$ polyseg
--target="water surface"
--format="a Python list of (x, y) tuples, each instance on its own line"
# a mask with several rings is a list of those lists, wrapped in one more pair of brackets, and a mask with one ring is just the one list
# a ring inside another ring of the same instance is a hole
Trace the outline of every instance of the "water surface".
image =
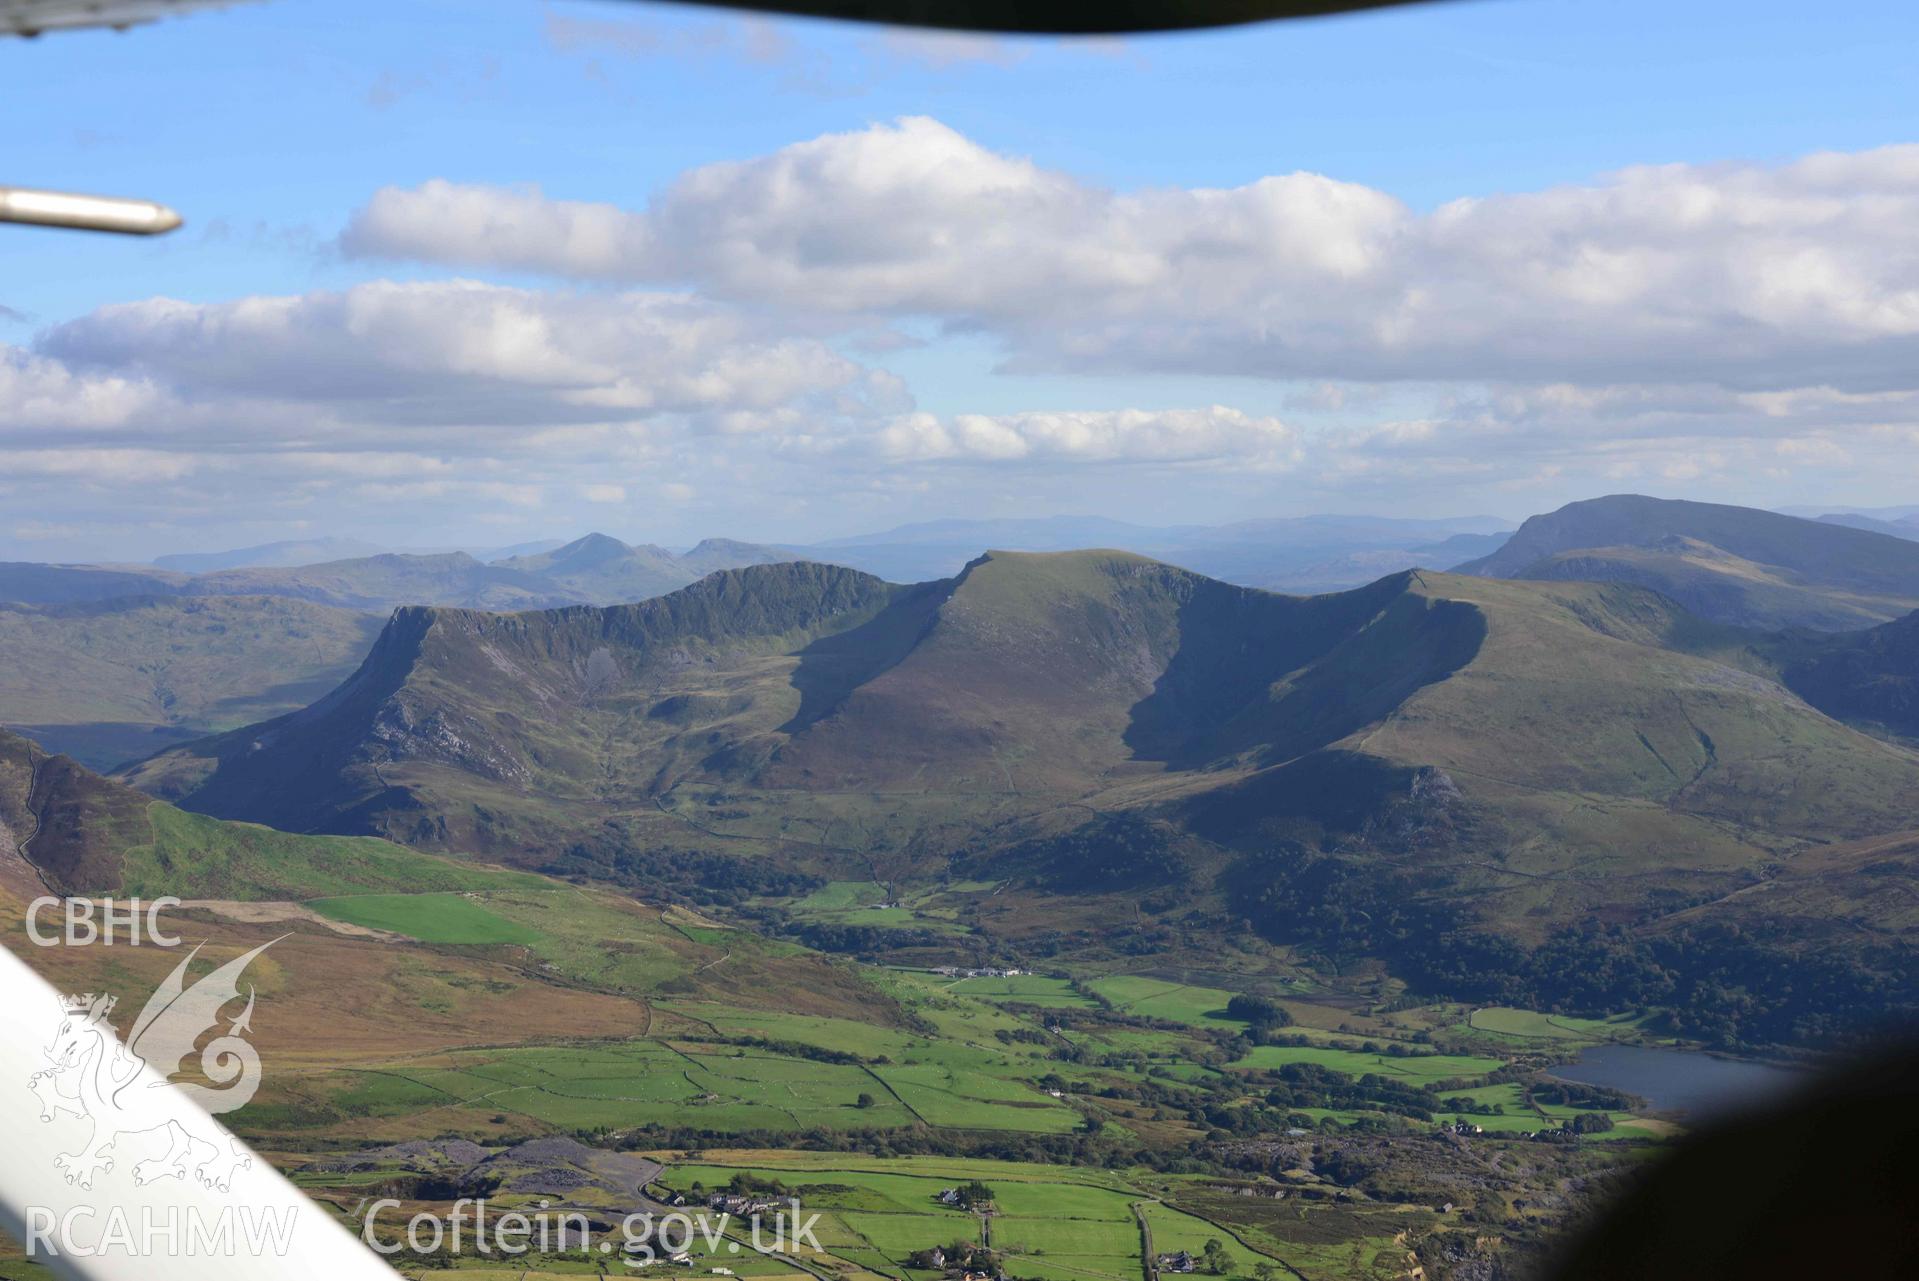
[(1655, 1111), (1675, 1113), (1697, 1122), (1770, 1100), (1803, 1080), (1806, 1074), (1799, 1069), (1714, 1056), (1701, 1051), (1622, 1045), (1601, 1045), (1584, 1050), (1574, 1063), (1551, 1068), (1550, 1074), (1561, 1079), (1621, 1090), (1647, 1099)]

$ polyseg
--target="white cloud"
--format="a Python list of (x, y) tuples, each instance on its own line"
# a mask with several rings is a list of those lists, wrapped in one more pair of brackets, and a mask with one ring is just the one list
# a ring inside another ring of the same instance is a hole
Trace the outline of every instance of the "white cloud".
[(12, 434), (30, 426), (44, 432), (76, 432), (121, 425), (158, 406), (164, 399), (163, 391), (143, 376), (83, 375), (56, 361), (19, 348), (0, 347), (0, 433)]
[[(472, 281), (374, 281), (342, 290), (204, 303), (155, 298), (102, 308), (0, 351), (0, 498), (17, 524), (166, 528), (228, 510), (276, 520), (289, 508), (372, 525), (448, 514), (537, 536), (593, 503), (678, 530), (783, 539), (946, 514), (1099, 508), (1151, 519), (1208, 520), (1288, 509), (1400, 506), (1521, 513), (1605, 490), (1641, 488), (1754, 503), (1873, 485), (1880, 496), (1919, 470), (1919, 146), (1779, 164), (1628, 169), (1591, 185), (1459, 200), (1422, 214), (1380, 191), (1316, 174), (1288, 173), (1234, 188), (1113, 192), (984, 147), (931, 120), (909, 119), (687, 172), (639, 211), (445, 182), (377, 192), (343, 235), (349, 252), (529, 271), (585, 282), (526, 289)], [(1125, 392), (1089, 377), (1082, 408), (1021, 411), (1005, 383), (971, 413), (939, 346), (957, 332), (996, 339), (1013, 371), (1126, 372)], [(886, 363), (938, 373), (944, 401), (926, 413)], [(1189, 375), (1253, 375), (1283, 382), (1239, 399), (1246, 384)], [(1135, 397), (1153, 372), (1190, 376)]]
[(1034, 412), (995, 416), (963, 413), (946, 419), (923, 413), (900, 417), (879, 433), (883, 454), (899, 461), (962, 460), (996, 462), (1054, 460), (1078, 462), (1212, 462), (1228, 460), (1286, 468), (1297, 463), (1302, 453), (1299, 433), (1278, 420), (1250, 416), (1236, 409), (1216, 406), (1201, 410), (1141, 411)]
[(1312, 173), (1277, 174), (1237, 188), (1111, 191), (988, 149), (931, 119), (909, 118), (684, 173), (642, 210), (547, 198), (540, 191), (434, 183), (381, 190), (355, 215), (341, 242), (349, 253), (531, 270), (591, 279), (692, 284), (712, 295), (774, 303), (789, 310), (927, 315), (998, 334), (1019, 364), (1051, 368), (1153, 370), (1341, 380), (1460, 379), (1596, 383), (1706, 381), (1760, 391), (1824, 384), (1852, 391), (1919, 386), (1919, 145), (1811, 156), (1786, 165), (1667, 165), (1628, 169), (1583, 186), (1457, 200), (1422, 215), (1382, 191)]
[(434, 518), (538, 528), (585, 504), (625, 506), (636, 493), (683, 511), (720, 507), (735, 514), (714, 531), (739, 533), (732, 520), (832, 505), (835, 494), (891, 503), (902, 491), (880, 481), (902, 469), (929, 477), (1016, 462), (1059, 472), (1152, 463), (1275, 471), (1297, 464), (1305, 444), (1286, 423), (1234, 409), (1049, 411), (992, 415), (919, 413), (897, 376), (864, 366), (752, 309), (656, 292), (606, 293), (517, 289), (471, 282), (405, 283), (378, 281), (341, 291), (199, 303), (160, 298), (109, 306), (41, 332), (30, 349), (0, 347), (0, 497), (19, 526), (85, 523), (102, 531), (166, 529), (216, 513), (245, 523), (283, 519), (288, 510), (325, 511), (331, 528), (373, 529)]
[[(82, 411), (58, 380), (94, 373), (86, 403), (102, 416), (130, 416), (156, 386), (189, 396), (319, 404), (338, 417), (394, 424), (501, 426), (635, 419), (665, 413), (710, 413), (771, 408), (815, 395), (859, 392), (867, 373), (817, 340), (787, 336), (740, 312), (675, 294), (635, 293), (614, 295), (532, 291), (466, 281), (411, 283), (378, 281), (335, 292), (198, 304), (163, 298), (109, 306), (45, 332), (35, 346), (40, 359), (17, 359), (27, 378), (50, 384), (70, 415)], [(29, 403), (17, 417), (35, 416)]]

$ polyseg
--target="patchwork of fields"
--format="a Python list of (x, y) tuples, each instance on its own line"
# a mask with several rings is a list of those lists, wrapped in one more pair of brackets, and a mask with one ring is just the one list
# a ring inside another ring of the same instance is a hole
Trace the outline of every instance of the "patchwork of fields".
[[(317, 1042), (281, 1063), (237, 1120), (246, 1135), (280, 1153), (458, 1135), (495, 1147), (544, 1133), (664, 1145), (671, 1186), (716, 1188), (739, 1176), (780, 1181), (823, 1217), (825, 1260), (792, 1262), (746, 1254), (695, 1262), (761, 1281), (936, 1281), (908, 1261), (919, 1250), (973, 1239), (994, 1250), (1012, 1281), (1147, 1281), (1158, 1252), (1211, 1252), (1227, 1281), (1396, 1275), (1405, 1270), (1404, 1232), (1444, 1226), (1436, 1208), (1457, 1195), (1434, 1182), (1390, 1183), (1372, 1193), (1306, 1167), (1223, 1188), (1216, 1176), (1153, 1171), (1138, 1151), (1222, 1151), (1241, 1141), (1296, 1144), (1306, 1165), (1350, 1135), (1415, 1136), (1455, 1122), (1479, 1127), (1489, 1144), (1595, 1113), (1530, 1089), (1525, 1068), (1603, 1040), (1644, 1038), (1633, 1020), (1579, 1021), (1527, 1011), (1309, 999), (1283, 978), (1264, 987), (1298, 1016), (1271, 1044), (1249, 1044), (1247, 1023), (1227, 1015), (1234, 979), (1195, 972), (1030, 974), (972, 977), (851, 962), (733, 927), (684, 906), (655, 909), (621, 896), (478, 867), (408, 895), (378, 883), (357, 893), (322, 865), (300, 905), (321, 917), (381, 933), (353, 940), (303, 933), (302, 946), (359, 949), (393, 967), (412, 1009), (460, 1009), (465, 993), (532, 981), (594, 1013), (571, 1029), (474, 1022), (466, 1038), (332, 1055)], [(1660, 1135), (1660, 1125), (1608, 1110), (1611, 1129), (1523, 1153), (1528, 1163), (1597, 1160)], [(814, 907), (822, 914), (926, 910), (879, 904), (871, 884), (831, 885)], [(308, 1187), (345, 1209), (388, 1176), (314, 1173)], [(983, 1217), (939, 1205), (938, 1191), (973, 1178), (992, 1187), (992, 1211)], [(879, 1154), (922, 1146), (1023, 1157), (1019, 1161)], [(589, 1260), (542, 1259), (527, 1276), (592, 1276)], [(386, 852), (370, 846), (341, 852), (374, 868)], [(486, 1261), (466, 1259), (457, 1270), (484, 1279)], [(260, 862), (259, 879), (299, 872)]]
[[(1574, 1110), (1536, 1103), (1515, 1084), (1484, 1085), (1508, 1053), (1436, 1053), (1383, 1022), (1387, 1035), (1361, 1044), (1326, 1027), (1298, 1027), (1298, 1044), (1245, 1046), (1244, 1023), (1225, 1014), (1230, 989), (1163, 977), (1111, 974), (1078, 980), (1056, 975), (957, 977), (924, 971), (870, 967), (822, 971), (802, 948), (734, 930), (679, 907), (651, 915), (609, 897), (480, 873), (477, 888), (410, 894), (373, 893), (313, 898), (306, 906), (327, 917), (440, 946), (505, 954), (563, 979), (618, 991), (653, 988), (630, 1025), (583, 1027), (577, 1039), (489, 1045), (277, 1077), (250, 1110), (251, 1125), (281, 1135), (351, 1123), (350, 1133), (397, 1136), (463, 1133), (479, 1139), (525, 1131), (596, 1132), (650, 1128), (725, 1137), (927, 1129), (1058, 1137), (1090, 1131), (1182, 1142), (1205, 1134), (1207, 1099), (1243, 1078), (1305, 1064), (1355, 1080), (1374, 1076), (1416, 1090), (1441, 1088), (1430, 1109), (1437, 1123), (1465, 1122), (1495, 1134), (1559, 1127)], [(1634, 1033), (1631, 1021), (1573, 1020), (1518, 1010), (1461, 1011), (1453, 1025), (1486, 1047), (1543, 1044), (1558, 1049)], [(761, 976), (788, 962), (801, 966), (791, 995), (775, 985), (731, 995), (672, 997), (657, 992), (689, 974), (723, 983), (729, 963), (746, 955)], [(1295, 1099), (1292, 1124), (1351, 1126), (1370, 1115), (1360, 1103)], [(848, 995), (886, 1004), (872, 1016), (810, 1012), (829, 972)], [(878, 883), (844, 882), (820, 890), (820, 910), (864, 910)], [(1104, 1257), (1083, 1244), (1037, 1248), (1055, 1258)], [(1635, 1133), (1629, 1114), (1612, 1113), (1623, 1138)]]
[[(1225, 1278), (1250, 1281), (1261, 1266), (1294, 1275), (1348, 1261), (1356, 1250), (1366, 1259), (1393, 1252), (1393, 1238), (1410, 1220), (1403, 1208), (1362, 1216), (1326, 1205), (1292, 1202), (1286, 1227), (1246, 1212), (1248, 1200), (1233, 1195), (1208, 1217), (1185, 1203), (1207, 1200), (1207, 1182), (1189, 1177), (1145, 1176), (1015, 1162), (941, 1157), (880, 1158), (821, 1153), (753, 1150), (709, 1153), (700, 1161), (674, 1163), (662, 1182), (682, 1192), (721, 1187), (742, 1176), (762, 1185), (775, 1182), (821, 1218), (818, 1236), (827, 1255), (874, 1274), (926, 1281), (939, 1275), (911, 1265), (911, 1255), (969, 1240), (992, 1248), (1007, 1276), (1025, 1281), (1145, 1281), (1151, 1274), (1146, 1251), (1202, 1253), (1210, 1242), (1225, 1250)], [(988, 1185), (993, 1202), (983, 1215), (943, 1206), (937, 1200), (940, 1190), (976, 1180)]]

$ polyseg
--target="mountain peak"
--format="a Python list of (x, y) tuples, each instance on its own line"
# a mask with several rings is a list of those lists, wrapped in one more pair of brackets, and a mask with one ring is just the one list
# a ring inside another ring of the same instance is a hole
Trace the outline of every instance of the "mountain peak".
[(598, 532), (591, 532), (546, 554), (551, 563), (565, 562), (582, 564), (593, 563), (621, 557), (633, 550), (623, 541)]

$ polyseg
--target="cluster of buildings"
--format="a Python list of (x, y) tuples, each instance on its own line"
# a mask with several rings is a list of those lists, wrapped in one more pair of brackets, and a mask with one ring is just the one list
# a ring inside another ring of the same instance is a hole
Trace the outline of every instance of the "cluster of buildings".
[(966, 968), (948, 965), (936, 967), (930, 972), (943, 977), (968, 978), (992, 978), (1021, 976), (1030, 972), (1017, 967), (1007, 968), (986, 967), (982, 968)]
[(707, 1202), (708, 1208), (739, 1218), (753, 1219), (764, 1213), (773, 1212), (781, 1203), (769, 1199), (749, 1195), (718, 1192), (709, 1196)]
[(1197, 1262), (1189, 1252), (1182, 1250), (1177, 1252), (1158, 1254), (1155, 1260), (1155, 1268), (1158, 1273), (1194, 1273), (1197, 1269)]
[(946, 1271), (958, 1281), (1003, 1281), (995, 1272), (979, 1268), (973, 1260), (978, 1256), (970, 1256), (964, 1260), (950, 1258), (944, 1249), (937, 1246), (922, 1252), (913, 1261), (929, 1269)]

